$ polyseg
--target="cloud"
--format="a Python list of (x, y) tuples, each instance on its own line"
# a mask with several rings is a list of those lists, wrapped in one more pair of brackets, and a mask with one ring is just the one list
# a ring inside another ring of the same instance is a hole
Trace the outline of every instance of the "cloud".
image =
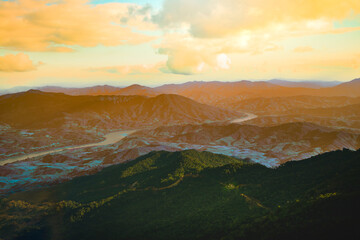
[[(253, 55), (270, 54), (284, 50), (282, 45), (287, 39), (315, 35), (340, 34), (359, 30), (360, 27), (348, 27), (334, 28), (334, 20), (341, 20), (351, 15), (360, 13), (360, 2), (356, 0), (345, 0), (340, 2), (332, 0), (215, 0), (165, 0), (161, 11), (153, 17), (153, 21), (163, 28), (165, 33), (162, 41), (157, 47), (160, 54), (168, 55), (167, 67), (170, 72), (178, 74), (194, 74), (211, 70), (230, 69), (218, 62), (218, 56), (234, 54), (248, 54)], [(295, 52), (305, 52), (310, 51), (310, 47), (304, 48), (295, 49)]]
[(162, 43), (153, 47), (158, 48), (158, 53), (164, 55), (168, 55), (167, 66), (169, 71), (176, 74), (182, 74), (187, 75), (230, 69), (232, 62), (228, 54), (236, 53), (263, 54), (261, 53), (279, 51), (283, 47), (274, 44), (272, 39), (264, 33), (251, 33), (246, 31), (234, 36), (215, 39), (195, 38), (188, 33), (171, 33), (164, 35)]
[(150, 17), (149, 11), (140, 5), (123, 3), (112, 3), (92, 5), (83, 0), (65, 0), (61, 1), (45, 0), (41, 1), (33, 0), (16, 0), (14, 1), (0, 1), (0, 46), (4, 47), (8, 49), (26, 51), (42, 51), (69, 52), (73, 51), (72, 47), (78, 46), (87, 47), (94, 47), (100, 44), (107, 46), (114, 46), (128, 44), (137, 44), (149, 41), (155, 38), (139, 33), (135, 33), (132, 29), (154, 29), (154, 25), (145, 19)]
[(196, 51), (191, 49), (187, 49), (179, 47), (180, 48), (160, 48), (158, 53), (168, 55), (168, 59), (166, 63), (166, 67), (161, 70), (166, 73), (172, 73), (176, 74), (189, 75), (201, 72), (204, 68), (206, 59), (204, 55)]
[(19, 53), (15, 55), (11, 54), (9, 54), (4, 56), (0, 56), (0, 71), (3, 72), (25, 72), (29, 71), (36, 70), (37, 66), (37, 65), (41, 65), (44, 63), (40, 62), (38, 64), (34, 64), (29, 57), (29, 56), (23, 53)]
[(222, 54), (217, 55), (216, 59), (217, 63), (217, 66), (221, 69), (230, 69), (231, 61), (231, 60), (226, 54), (222, 53)]
[(188, 49), (181, 48), (177, 49), (159, 49), (159, 53), (168, 55), (168, 59), (166, 63), (166, 68), (162, 68), (161, 71), (167, 73), (171, 73), (185, 75), (191, 75), (206, 72), (212, 70), (218, 71), (219, 70), (230, 69), (231, 65), (231, 60), (225, 53), (217, 54), (211, 54), (193, 49)]
[(186, 34), (171, 34), (164, 36), (163, 41), (157, 46), (153, 46), (158, 48), (158, 54), (167, 55), (168, 57), (166, 64), (166, 68), (161, 69), (164, 72), (185, 75), (189, 75), (207, 72), (210, 71), (216, 71), (224, 69), (230, 69), (231, 61), (224, 50), (226, 48), (227, 44), (223, 42), (213, 41), (205, 41), (201, 39), (196, 39)]
[(315, 50), (310, 46), (299, 46), (300, 47), (296, 47), (294, 50), (294, 52), (298, 53), (302, 53), (311, 52)]
[(148, 64), (130, 65), (110, 66), (110, 67), (90, 68), (89, 71), (96, 72), (105, 72), (114, 74), (127, 75), (147, 74), (160, 73), (160, 68), (164, 68), (165, 64), (161, 62), (160, 63), (154, 64)]
[(162, 11), (152, 19), (162, 27), (173, 28), (177, 28), (180, 26), (186, 26), (191, 34), (196, 37), (205, 38), (212, 38), (228, 36), (238, 33), (244, 30), (252, 30), (285, 23), (292, 23), (310, 21), (315, 21), (312, 27), (323, 27), (320, 20), (339, 20), (343, 19), (351, 13), (356, 14), (360, 12), (360, 2), (357, 0), (344, 0), (339, 2), (338, 0), (294, 0), (290, 1), (286, 0), (195, 0), (165, 0)]

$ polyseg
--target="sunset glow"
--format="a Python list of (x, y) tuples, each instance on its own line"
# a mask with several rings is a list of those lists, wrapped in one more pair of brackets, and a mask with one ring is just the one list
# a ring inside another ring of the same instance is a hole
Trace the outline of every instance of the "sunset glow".
[(136, 83), (149, 86), (198, 80), (209, 80), (232, 81), (246, 79), (250, 80), (287, 79), (348, 81), (360, 75), (360, 2), (356, 0), (298, 0), (294, 1), (280, 0), (179, 0), (125, 1), (49, 0), (0, 0), (0, 87), (57, 85), (66, 86), (88, 86), (105, 83), (117, 86), (124, 86)]

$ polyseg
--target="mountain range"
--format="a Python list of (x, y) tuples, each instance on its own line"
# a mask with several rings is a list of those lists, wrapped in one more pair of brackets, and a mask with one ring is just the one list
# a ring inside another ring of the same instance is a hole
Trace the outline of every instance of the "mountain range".
[(80, 88), (69, 88), (50, 86), (46, 86), (37, 89), (44, 92), (63, 93), (69, 95), (89, 95), (93, 96), (106, 95), (133, 95), (152, 96), (156, 96), (162, 93), (158, 91), (149, 87), (143, 86), (136, 84), (123, 88), (106, 85), (90, 87)]
[(317, 89), (327, 87), (333, 87), (342, 83), (343, 82), (337, 81), (302, 81), (296, 80), (298, 81), (292, 81), (276, 79), (273, 79), (268, 81), (269, 82), (278, 85), (286, 87), (301, 87), (312, 88)]
[[(360, 79), (355, 79), (346, 83), (330, 82), (307, 81), (300, 82), (296, 82), (280, 80), (260, 81), (253, 82), (249, 81), (225, 82), (214, 81), (208, 82), (197, 81), (180, 84), (169, 84), (151, 88), (135, 84), (124, 88), (109, 86), (107, 85), (82, 88), (68, 88), (48, 86), (38, 88), (40, 91), (49, 92), (64, 93), (70, 95), (131, 95), (154, 96), (161, 94), (175, 94), (187, 97), (199, 102), (214, 105), (225, 106), (229, 103), (233, 103), (243, 99), (263, 97), (281, 97), (307, 95), (316, 96), (337, 96), (360, 97)], [(6, 91), (11, 93), (11, 90)]]

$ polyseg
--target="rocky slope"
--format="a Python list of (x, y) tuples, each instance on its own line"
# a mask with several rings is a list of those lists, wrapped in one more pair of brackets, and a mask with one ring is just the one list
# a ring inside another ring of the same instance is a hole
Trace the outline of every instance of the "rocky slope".
[(80, 176), (96, 172), (105, 167), (131, 160), (154, 151), (176, 151), (193, 149), (218, 153), (243, 159), (247, 159), (271, 167), (276, 167), (281, 163), (293, 160), (298, 160), (319, 154), (328, 151), (345, 148), (352, 149), (360, 148), (360, 135), (340, 130), (332, 129), (309, 123), (289, 123), (270, 127), (263, 127), (248, 125), (231, 124), (227, 125), (215, 124), (169, 126), (146, 130), (131, 134), (117, 143), (112, 145), (65, 151), (59, 153), (8, 164), (0, 167), (0, 176), (1, 194), (35, 188), (41, 186), (45, 186), (64, 181)]
[[(198, 126), (193, 125), (162, 127), (157, 128), (153, 130), (136, 132), (133, 136), (138, 136), (149, 141), (154, 141), (165, 145), (171, 143), (170, 146), (185, 147), (218, 152), (228, 155), (232, 155), (242, 157), (248, 157), (255, 161), (271, 166), (273, 161), (280, 163), (292, 160), (298, 160), (324, 152), (343, 148), (356, 149), (360, 147), (360, 134), (352, 133), (320, 126), (315, 124), (302, 122), (296, 123), (290, 123), (269, 127), (262, 127), (251, 125), (244, 125), (234, 124), (226, 125), (206, 124)], [(249, 151), (254, 151), (252, 155)], [(210, 150), (212, 148), (216, 149)]]

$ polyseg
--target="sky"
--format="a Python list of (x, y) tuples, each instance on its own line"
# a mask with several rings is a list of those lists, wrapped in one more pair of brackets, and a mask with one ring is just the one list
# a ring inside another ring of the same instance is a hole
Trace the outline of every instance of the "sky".
[(120, 86), (135, 84), (150, 86), (191, 81), (223, 81), (279, 79), (300, 80), (349, 81), (360, 76), (360, 0), (354, 0), (166, 0), (25, 0), (0, 0), (0, 88), (4, 89), (19, 86), (40, 86), (49, 85), (77, 87), (105, 84)]

